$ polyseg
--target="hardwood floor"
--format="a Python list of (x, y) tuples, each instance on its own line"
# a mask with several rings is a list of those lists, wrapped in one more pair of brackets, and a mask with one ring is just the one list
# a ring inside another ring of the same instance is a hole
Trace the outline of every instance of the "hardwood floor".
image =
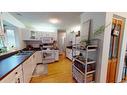
[(60, 55), (60, 60), (57, 62), (52, 63), (48, 64), (48, 75), (42, 76), (34, 77), (31, 79), (31, 83), (74, 83), (75, 81), (72, 77), (72, 63), (69, 59), (65, 58), (65, 57), (63, 54), (61, 57)]

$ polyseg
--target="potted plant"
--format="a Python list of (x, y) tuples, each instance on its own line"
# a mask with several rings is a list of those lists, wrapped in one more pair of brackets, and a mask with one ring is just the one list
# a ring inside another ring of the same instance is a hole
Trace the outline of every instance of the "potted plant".
[(106, 25), (107, 26), (103, 25), (102, 25), (96, 29), (93, 35), (95, 37), (92, 39), (87, 39), (89, 40), (84, 39), (83, 38), (80, 42), (81, 45), (87, 46), (91, 44), (91, 40), (98, 40), (94, 38), (96, 37), (95, 36), (102, 34), (104, 32), (105, 28), (107, 28), (110, 24)]
[(99, 35), (104, 32), (104, 30), (112, 23), (109, 23), (109, 24), (105, 26), (106, 25), (102, 25), (96, 29), (94, 33), (94, 37), (98, 35)]

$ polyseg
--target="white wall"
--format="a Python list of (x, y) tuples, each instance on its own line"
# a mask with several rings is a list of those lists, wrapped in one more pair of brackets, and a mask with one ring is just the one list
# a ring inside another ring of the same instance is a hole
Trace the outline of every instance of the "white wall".
[[(99, 13), (101, 12), (85, 12), (87, 13), (83, 13), (81, 16), (81, 24), (82, 24), (87, 21), (91, 19), (92, 21), (92, 27), (91, 32), (94, 33), (96, 29), (102, 25), (105, 25), (105, 21), (106, 13), (104, 12)], [(104, 53), (101, 53), (105, 50), (103, 50), (103, 46), (104, 42), (103, 44), (104, 38), (103, 39), (104, 34), (102, 32), (102, 34), (96, 37), (97, 38), (99, 39), (99, 43), (98, 47), (99, 45), (98, 51), (98, 55), (99, 55), (97, 59), (97, 65), (96, 80), (98, 82), (105, 82), (105, 76), (104, 75), (108, 72), (104, 71), (103, 65), (103, 61), (102, 63), (103, 59), (102, 54)], [(86, 31), (82, 31), (80, 32), (84, 32)], [(82, 37), (81, 39), (83, 39)]]
[(26, 45), (23, 40), (24, 36), (23, 38), (24, 35), (23, 34), (24, 31), (27, 32), (26, 29), (22, 28), (16, 28), (15, 34), (16, 42), (16, 46), (18, 49), (22, 49), (26, 47)]
[[(111, 27), (111, 23), (100, 36), (95, 37), (100, 39), (99, 49), (98, 64), (97, 78), (97, 82), (106, 82), (107, 74), (108, 59), (109, 53), (110, 41)], [(95, 28), (96, 29), (98, 26), (103, 25), (107, 25), (112, 22), (112, 20), (113, 14), (126, 18), (127, 18), (127, 13), (121, 13), (123, 12), (118, 13), (118, 12), (111, 13), (111, 12), (106, 13), (100, 12), (102, 13), (99, 13), (95, 12), (97, 13), (91, 12), (93, 13), (89, 12), (91, 13), (83, 13), (81, 16), (81, 23), (83, 23), (83, 22), (88, 20), (89, 19), (93, 19), (93, 27), (92, 25), (93, 29), (92, 28), (93, 32)], [(120, 62), (118, 66), (117, 67), (116, 82), (120, 82), (121, 81), (123, 68), (125, 54), (127, 39), (126, 37), (127, 33), (127, 22), (125, 22), (125, 27), (123, 37), (121, 48), (120, 57), (119, 62)]]
[(3, 12), (2, 15), (2, 19), (11, 24), (14, 26), (15, 26), (15, 33), (16, 41), (16, 45), (17, 49), (23, 49), (25, 46), (24, 42), (22, 41), (23, 39), (23, 35), (22, 34), (25, 29), (25, 25), (18, 20), (9, 13), (7, 12)]
[[(77, 31), (80, 31), (80, 25), (77, 25), (70, 27), (67, 29), (66, 30), (66, 46), (68, 46), (70, 41), (73, 41), (73, 44), (78, 44), (80, 41), (80, 37), (75, 38), (77, 37), (75, 37)], [(74, 31), (74, 33), (71, 32)]]
[(66, 40), (65, 42), (66, 36), (66, 31), (58, 31), (58, 45), (60, 53), (60, 54), (64, 52), (65, 50)]
[(72, 31), (70, 28), (66, 30), (66, 46), (68, 46), (70, 41), (71, 41), (75, 42), (75, 37), (73, 33), (71, 33)]
[(30, 31), (32, 30), (28, 29), (24, 29), (24, 31), (22, 31), (23, 38), (21, 39), (26, 40), (30, 39), (31, 35)]
[(84, 22), (81, 24), (81, 34), (80, 32), (81, 36), (81, 40), (88, 40), (89, 34), (89, 24), (90, 24), (89, 20)]
[(25, 25), (18, 20), (9, 13), (7, 12), (3, 12), (2, 15), (2, 19), (17, 27), (21, 28), (25, 28)]
[[(103, 37), (103, 45), (102, 43), (103, 47), (101, 53), (102, 58), (100, 62), (101, 62), (100, 76), (99, 82), (106, 82), (107, 78), (107, 74), (108, 62), (109, 52), (110, 44), (111, 30), (111, 23), (110, 26), (107, 27), (104, 32)], [(105, 23), (105, 25), (107, 25), (112, 22), (112, 18), (110, 18), (108, 14), (106, 14)]]

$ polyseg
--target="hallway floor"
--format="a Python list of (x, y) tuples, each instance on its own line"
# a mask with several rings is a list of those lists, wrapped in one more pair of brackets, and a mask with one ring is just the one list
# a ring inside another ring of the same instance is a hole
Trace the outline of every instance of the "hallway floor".
[(72, 62), (63, 55), (61, 55), (59, 61), (57, 62), (52, 63), (48, 64), (48, 75), (42, 76), (34, 77), (31, 79), (31, 83), (75, 83), (75, 81), (72, 77)]

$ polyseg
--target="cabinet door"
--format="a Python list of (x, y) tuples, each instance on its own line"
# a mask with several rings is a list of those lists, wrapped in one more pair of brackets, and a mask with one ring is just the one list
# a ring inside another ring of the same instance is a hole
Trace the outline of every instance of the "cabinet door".
[(30, 64), (29, 66), (30, 62), (30, 59), (26, 60), (23, 64), (23, 72), (24, 78), (24, 82), (27, 83), (30, 81), (31, 77), (30, 73), (31, 69)]
[(66, 49), (66, 57), (69, 57), (68, 54), (69, 56), (69, 52), (67, 48)]
[(41, 51), (37, 51), (37, 58), (36, 62), (38, 63), (42, 63), (42, 52)]
[(35, 66), (37, 63), (38, 53), (37, 50), (34, 54), (33, 58)]
[(67, 49), (67, 56), (71, 61), (72, 59), (72, 49)]
[(33, 55), (28, 59), (27, 63), (28, 61), (28, 69), (27, 67), (28, 71), (28, 83), (31, 79), (32, 75), (34, 66), (33, 63)]
[(72, 60), (72, 49), (70, 49), (69, 56), (70, 60)]
[(36, 66), (36, 62), (37, 58), (36, 60), (37, 54), (38, 53), (34, 53), (32, 56), (23, 63), (23, 68), (24, 78), (24, 82), (27, 83), (31, 80), (32, 75)]
[(54, 50), (55, 60), (56, 61), (60, 60), (59, 59), (59, 50)]
[(32, 75), (36, 66), (36, 53), (34, 53), (31, 57), (31, 65), (32, 65), (31, 67), (32, 69), (31, 68), (32, 72), (31, 71)]

